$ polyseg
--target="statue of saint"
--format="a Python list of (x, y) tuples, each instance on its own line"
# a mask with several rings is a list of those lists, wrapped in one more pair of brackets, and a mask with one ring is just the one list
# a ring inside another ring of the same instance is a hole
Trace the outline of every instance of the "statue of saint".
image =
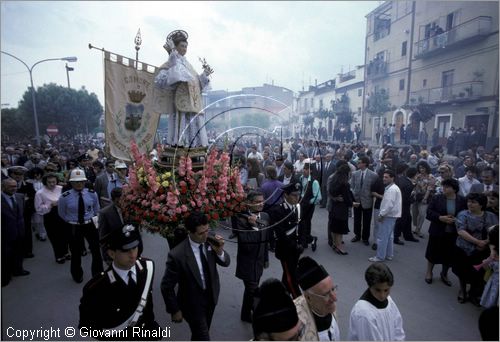
[(158, 69), (154, 79), (155, 87), (155, 104), (159, 113), (168, 114), (168, 127), (167, 144), (173, 147), (208, 147), (208, 142), (203, 111), (202, 90), (208, 89), (210, 81), (208, 77), (213, 71), (204, 59), (200, 60), (203, 64), (204, 71), (198, 75), (185, 56), (188, 45), (187, 39), (188, 35), (185, 31), (177, 30), (168, 34), (164, 47), (169, 54), (169, 60)]

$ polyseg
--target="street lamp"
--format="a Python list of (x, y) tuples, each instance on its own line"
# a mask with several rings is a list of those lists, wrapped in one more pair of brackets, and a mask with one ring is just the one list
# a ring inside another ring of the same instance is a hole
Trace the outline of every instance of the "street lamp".
[(21, 59), (9, 53), (2, 51), (0, 52), (9, 56), (19, 61), (28, 69), (30, 77), (31, 86), (31, 90), (33, 106), (33, 111), (35, 124), (36, 142), (39, 147), (40, 145), (40, 137), (38, 121), (36, 105), (35, 92), (36, 92), (34, 87), (33, 82), (32, 72), (35, 66), (43, 62), (50, 61), (55, 61), (59, 60), (69, 62), (76, 62), (78, 58), (73, 56), (69, 57), (57, 58), (53, 58), (41, 60), (37, 62), (30, 67)]

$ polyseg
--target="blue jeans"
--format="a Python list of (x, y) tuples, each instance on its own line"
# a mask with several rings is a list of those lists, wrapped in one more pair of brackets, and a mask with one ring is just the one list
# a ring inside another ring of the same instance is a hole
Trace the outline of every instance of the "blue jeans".
[(379, 224), (377, 235), (377, 255), (376, 255), (379, 259), (383, 260), (387, 257), (393, 257), (393, 234), (396, 221), (396, 218), (390, 217), (385, 217)]

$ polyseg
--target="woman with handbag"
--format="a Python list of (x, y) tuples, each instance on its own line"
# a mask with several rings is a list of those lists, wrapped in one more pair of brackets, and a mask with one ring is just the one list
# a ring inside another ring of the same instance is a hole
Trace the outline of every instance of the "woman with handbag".
[(441, 182), (442, 189), (442, 193), (433, 197), (427, 210), (427, 218), (430, 222), (429, 233), (429, 237), (425, 256), (427, 260), (427, 270), (425, 278), (425, 283), (432, 284), (433, 269), (435, 264), (442, 264), (442, 270), (440, 276), (442, 282), (448, 286), (452, 285), (447, 275), (452, 261), (452, 255), (455, 245), (457, 237), (457, 233), (455, 223), (457, 214), (468, 208), (465, 198), (458, 194), (459, 188), (459, 184), (457, 180), (453, 179), (446, 179)]
[(420, 233), (426, 217), (428, 204), (431, 199), (435, 189), (435, 179), (431, 173), (431, 169), (429, 165), (426, 161), (420, 161), (417, 165), (418, 173), (416, 177), (415, 196), (416, 201), (413, 205), (412, 209), (413, 223), (415, 227), (415, 231), (413, 233), (421, 238), (425, 237)]
[[(498, 217), (492, 213), (485, 211), (487, 204), (487, 199), (485, 195), (480, 193), (471, 193), (466, 197), (468, 209), (460, 212), (457, 216), (455, 224), (456, 224), (458, 236), (456, 243), (453, 271), (460, 280), (460, 291), (457, 298), (460, 303), (465, 303), (468, 299), (475, 305), (479, 305), (480, 299), (484, 286), (484, 269), (477, 270), (472, 266), (480, 263), (489, 256), (488, 245), (487, 229), (493, 225), (498, 224)], [(466, 290), (467, 284), (471, 284), (468, 294)]]

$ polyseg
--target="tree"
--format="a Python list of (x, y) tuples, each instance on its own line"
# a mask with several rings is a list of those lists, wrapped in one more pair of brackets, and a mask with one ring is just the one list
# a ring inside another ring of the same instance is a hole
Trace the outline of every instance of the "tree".
[(303, 117), (303, 121), (304, 127), (308, 127), (309, 126), (312, 132), (312, 130), (315, 118), (314, 115), (307, 115)]
[(232, 115), (230, 120), (231, 124), (231, 127), (248, 126), (253, 126), (268, 130), (271, 125), (269, 114), (266, 114), (261, 112), (261, 113), (248, 113), (243, 114), (243, 113), (236, 115)]
[(336, 119), (336, 125), (340, 125), (342, 124), (349, 128), (354, 119), (353, 113), (350, 109), (350, 100), (347, 94), (343, 94), (339, 100), (332, 101), (332, 111), (335, 115)]
[[(40, 134), (43, 134), (49, 125), (55, 124), (59, 130), (59, 134), (71, 136), (84, 133), (92, 133), (99, 125), (99, 120), (104, 111), (95, 93), (89, 93), (83, 86), (80, 90), (76, 90), (51, 83), (38, 88), (36, 94), (37, 113), (39, 125)], [(29, 90), (25, 92), (17, 110), (16, 117), (23, 125), (24, 134), (35, 135), (35, 127), (33, 117), (33, 106), (31, 93)]]
[(381, 89), (376, 92), (371, 94), (368, 100), (367, 104), (366, 111), (372, 115), (381, 117), (384, 113), (389, 111), (391, 107), (389, 100), (389, 95), (385, 89)]
[(26, 135), (25, 130), (26, 122), (22, 122), (17, 116), (17, 109), (13, 108), (1, 109), (1, 126), (2, 136), (11, 138), (16, 139), (21, 138)]

